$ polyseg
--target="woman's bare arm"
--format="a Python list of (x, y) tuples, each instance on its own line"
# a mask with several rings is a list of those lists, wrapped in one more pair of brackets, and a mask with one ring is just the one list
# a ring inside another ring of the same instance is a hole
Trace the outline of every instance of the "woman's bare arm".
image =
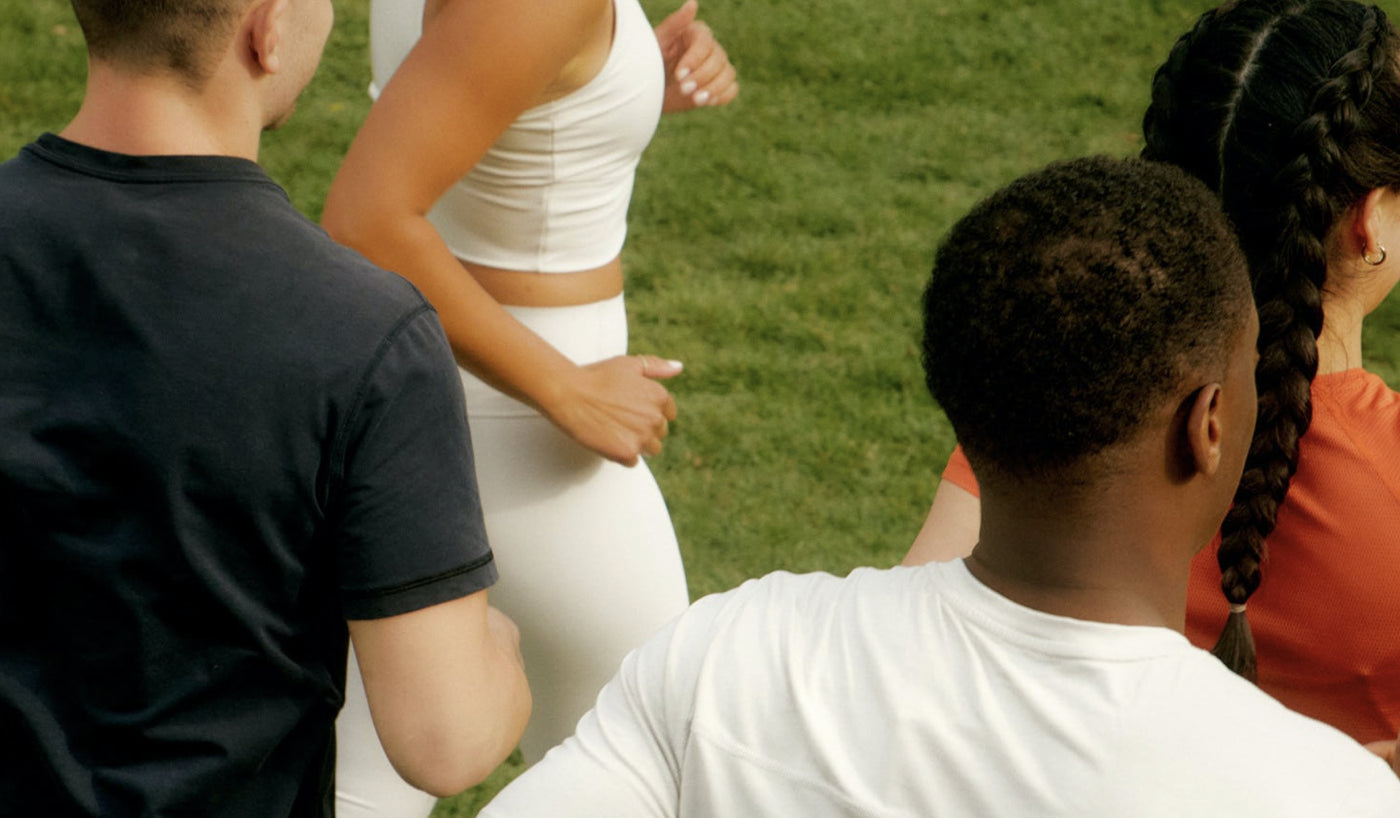
[(330, 191), (322, 221), (333, 237), (414, 282), (436, 308), (459, 363), (499, 389), (535, 407), (581, 443), (618, 462), (634, 463), (640, 453), (657, 451), (676, 410), (670, 395), (655, 379), (677, 374), (680, 366), (656, 358), (618, 357), (580, 368), (509, 315), (460, 265), (425, 216), (445, 190), (473, 167), (515, 118), (549, 94), (602, 26), (611, 26), (611, 0), (448, 0), (436, 8), (420, 40), (383, 91), (351, 147)]
[(944, 480), (939, 483), (928, 515), (914, 543), (901, 563), (906, 566), (960, 559), (970, 554), (978, 539), (980, 528), (980, 502), (978, 497), (948, 480)]

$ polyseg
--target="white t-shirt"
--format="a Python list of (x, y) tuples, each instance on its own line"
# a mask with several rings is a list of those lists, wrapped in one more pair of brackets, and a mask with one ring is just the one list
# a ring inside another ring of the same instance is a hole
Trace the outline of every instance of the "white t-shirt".
[(821, 816), (1108, 816), (1321, 818), (1325, 816), (1400, 816), (1400, 782), (1386, 765), (1340, 732), (1287, 710), (1170, 629), (1103, 624), (1049, 615), (1015, 604), (973, 579), (961, 562), (886, 570), (860, 569), (844, 580), (825, 575), (774, 574), (728, 593), (705, 598), (629, 656), (572, 737), (507, 788), (482, 814), (483, 818), (527, 816), (778, 816), (790, 818)]

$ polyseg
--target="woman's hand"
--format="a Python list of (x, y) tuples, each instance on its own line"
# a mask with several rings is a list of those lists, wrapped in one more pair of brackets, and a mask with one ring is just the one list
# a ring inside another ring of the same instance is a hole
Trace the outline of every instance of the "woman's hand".
[(640, 455), (657, 455), (677, 413), (674, 399), (657, 380), (673, 377), (681, 372), (681, 362), (663, 360), (650, 355), (614, 357), (578, 368), (549, 405), (540, 407), (552, 421), (579, 443), (609, 459), (627, 466), (635, 465)]
[(687, 1), (654, 29), (662, 53), (666, 74), (666, 83), (663, 112), (671, 113), (727, 104), (737, 96), (739, 89), (734, 68), (725, 51), (706, 24), (697, 20), (698, 0)]

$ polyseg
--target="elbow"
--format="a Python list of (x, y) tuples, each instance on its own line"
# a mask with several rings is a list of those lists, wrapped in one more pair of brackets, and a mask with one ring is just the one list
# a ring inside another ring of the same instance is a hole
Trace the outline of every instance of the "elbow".
[(335, 241), (358, 251), (374, 260), (376, 250), (386, 249), (394, 244), (395, 236), (402, 232), (408, 212), (397, 205), (382, 191), (377, 194), (360, 190), (365, 187), (354, 179), (346, 180), (338, 177), (333, 183), (325, 201), (321, 217), (321, 226)]
[(334, 185), (322, 212), (321, 226), (333, 240), (360, 253), (373, 262), (385, 268), (398, 271), (405, 255), (414, 244), (417, 220), (423, 218), (406, 209), (390, 206), (381, 200), (367, 201), (336, 191)]
[(321, 220), (322, 227), (337, 242), (356, 249), (362, 249), (366, 241), (366, 225), (368, 220), (363, 217), (362, 210), (349, 204), (333, 189), (325, 203)]
[(416, 764), (410, 769), (396, 768), (402, 778), (412, 786), (437, 798), (446, 798), (454, 796), (482, 782), (499, 763), (488, 765), (484, 764), (456, 765), (444, 762), (443, 756), (426, 763)]
[(402, 778), (413, 786), (439, 798), (450, 797), (482, 782), (514, 751), (530, 715), (533, 703), (522, 672), (510, 690), (503, 690), (502, 700), (490, 713), (479, 713), (455, 730), (441, 723), (405, 745), (401, 752), (391, 756), (391, 761)]
[(482, 782), (515, 750), (518, 738), (489, 747), (474, 745), (468, 750), (453, 749), (441, 744), (425, 742), (417, 759), (405, 759), (402, 765), (395, 765), (401, 777), (411, 785), (438, 798), (452, 797)]

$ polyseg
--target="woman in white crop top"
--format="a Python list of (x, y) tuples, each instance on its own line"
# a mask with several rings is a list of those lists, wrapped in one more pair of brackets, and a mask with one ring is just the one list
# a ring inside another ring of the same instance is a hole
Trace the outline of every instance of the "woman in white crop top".
[[(679, 374), (680, 363), (649, 355), (627, 356), (620, 260), (634, 170), (661, 113), (725, 104), (737, 94), (734, 70), (690, 0), (653, 30), (637, 0), (427, 0), (372, 0), (371, 40), (378, 100), (353, 144), (325, 203), (324, 224), (334, 237), (413, 281), (435, 306), (462, 368), (483, 509), (501, 577), (490, 600), (517, 622), (536, 707), (520, 746), (528, 763), (568, 735), (627, 651), (686, 606), (688, 599), (679, 552), (662, 497), (640, 456), (657, 453), (677, 408), (660, 380)], [(377, 746), (354, 661), (339, 726), (337, 813), (342, 816), (426, 816), (433, 801), (400, 783)]]

